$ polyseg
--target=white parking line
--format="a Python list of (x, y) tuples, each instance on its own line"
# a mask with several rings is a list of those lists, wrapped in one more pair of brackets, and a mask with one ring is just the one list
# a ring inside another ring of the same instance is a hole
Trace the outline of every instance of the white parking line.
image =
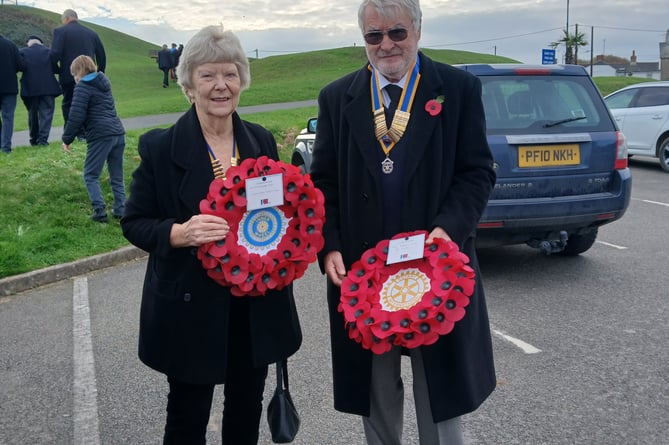
[(658, 202), (656, 201), (646, 200), (642, 200), (642, 202), (668, 207), (669, 207), (669, 203)]
[(73, 293), (73, 363), (74, 367), (73, 390), (73, 418), (74, 426), (73, 433), (75, 445), (100, 445), (100, 439), (98, 419), (97, 392), (90, 323), (90, 315), (88, 295), (87, 278), (75, 278)]
[(492, 333), (502, 339), (512, 344), (521, 349), (524, 353), (529, 354), (535, 354), (541, 352), (541, 350), (519, 339), (510, 336), (496, 329), (492, 329)]
[(628, 248), (627, 247), (613, 244), (602, 241), (597, 241), (595, 242), (606, 246), (615, 248), (620, 250), (624, 250)]

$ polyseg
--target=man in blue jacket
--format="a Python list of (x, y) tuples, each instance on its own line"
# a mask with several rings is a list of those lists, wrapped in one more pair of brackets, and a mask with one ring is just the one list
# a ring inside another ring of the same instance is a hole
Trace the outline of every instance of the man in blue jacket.
[(5, 153), (10, 153), (11, 149), (16, 102), (18, 90), (17, 72), (22, 70), (22, 64), (19, 54), (17, 45), (11, 41), (0, 35), (0, 71), (0, 111), (1, 115), (0, 122), (1, 129), (0, 134), (0, 148)]
[(51, 61), (49, 48), (45, 47), (41, 38), (31, 34), (26, 41), (27, 46), (19, 50), (24, 68), (21, 80), (21, 98), (28, 111), (28, 118), (30, 141), (31, 146), (47, 146), (55, 108), (55, 98), (61, 94), (61, 89), (55, 76), (56, 65)]
[(67, 122), (75, 85), (75, 81), (70, 72), (71, 63), (78, 55), (86, 55), (92, 58), (97, 64), (99, 71), (104, 72), (106, 68), (106, 55), (104, 47), (97, 33), (79, 23), (77, 14), (74, 10), (68, 9), (61, 14), (62, 26), (54, 29), (51, 52), (51, 57), (59, 67), (59, 80), (63, 91), (62, 110), (64, 121)]

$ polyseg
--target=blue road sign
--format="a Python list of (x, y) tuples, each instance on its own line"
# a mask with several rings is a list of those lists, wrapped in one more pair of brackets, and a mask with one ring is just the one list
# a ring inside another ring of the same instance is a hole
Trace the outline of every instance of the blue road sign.
[(556, 62), (556, 53), (555, 49), (542, 49), (542, 64), (555, 64)]

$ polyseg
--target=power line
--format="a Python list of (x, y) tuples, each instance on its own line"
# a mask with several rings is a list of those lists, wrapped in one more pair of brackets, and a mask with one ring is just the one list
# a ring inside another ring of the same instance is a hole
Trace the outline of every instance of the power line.
[[(492, 38), (480, 40), (455, 43), (450, 43), (431, 45), (420, 45), (425, 48), (435, 48), (447, 46), (455, 46), (472, 44), (483, 43), (501, 40), (511, 39), (544, 33), (563, 30), (565, 28), (553, 28), (549, 29), (536, 31), (526, 33)], [(638, 32), (661, 33), (667, 32), (664, 30), (656, 30), (640, 29), (616, 27), (595, 25), (581, 24), (579, 23), (580, 26), (592, 27), (601, 29), (605, 29), (627, 31)]]
[(564, 28), (552, 28), (544, 30), (531, 32), (520, 34), (514, 35), (485, 39), (481, 40), (464, 42), (456, 43), (452, 43), (433, 45), (420, 45), (426, 48), (433, 48), (445, 46), (454, 46), (471, 44), (482, 43), (501, 40), (517, 38), (522, 37), (560, 30)]
[(618, 30), (626, 31), (641, 32), (660, 33), (664, 33), (668, 30), (654, 30), (644, 29), (624, 28), (618, 27), (604, 26), (596, 25), (580, 24), (579, 22), (579, 25), (603, 29)]

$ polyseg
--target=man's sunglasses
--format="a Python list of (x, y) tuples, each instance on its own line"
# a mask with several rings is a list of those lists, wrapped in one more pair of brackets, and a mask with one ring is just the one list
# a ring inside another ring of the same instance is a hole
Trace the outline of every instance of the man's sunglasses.
[(395, 42), (399, 42), (405, 40), (408, 36), (408, 30), (401, 28), (397, 28), (395, 29), (391, 29), (386, 32), (382, 31), (372, 31), (364, 34), (364, 39), (367, 44), (374, 45), (378, 45), (383, 41), (383, 37), (387, 34), (390, 39)]

